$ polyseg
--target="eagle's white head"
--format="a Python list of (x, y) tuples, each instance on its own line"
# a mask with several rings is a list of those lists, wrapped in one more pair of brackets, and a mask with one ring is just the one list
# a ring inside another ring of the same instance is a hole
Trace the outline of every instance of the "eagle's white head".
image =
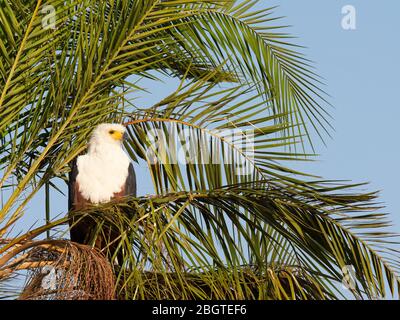
[(121, 146), (124, 136), (126, 130), (124, 126), (120, 124), (114, 124), (104, 123), (99, 125), (94, 129), (89, 142), (89, 150), (97, 145), (110, 145)]

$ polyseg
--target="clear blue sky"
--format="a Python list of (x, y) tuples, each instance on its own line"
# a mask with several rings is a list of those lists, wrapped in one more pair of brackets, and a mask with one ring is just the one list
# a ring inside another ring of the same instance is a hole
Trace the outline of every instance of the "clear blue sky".
[[(299, 37), (298, 43), (307, 46), (306, 53), (309, 58), (316, 62), (317, 72), (326, 79), (326, 89), (332, 96), (331, 101), (335, 108), (332, 112), (335, 130), (332, 139), (327, 139), (327, 147), (317, 143), (317, 152), (322, 155), (317, 162), (297, 165), (303, 171), (320, 175), (328, 179), (339, 179), (371, 183), (367, 190), (381, 190), (381, 199), (387, 206), (386, 211), (391, 213), (395, 231), (400, 232), (400, 203), (398, 199), (400, 175), (398, 164), (400, 158), (399, 133), (400, 106), (398, 95), (400, 88), (400, 42), (397, 34), (400, 29), (400, 0), (350, 0), (346, 1), (334, 0), (262, 0), (260, 7), (280, 6), (275, 11), (277, 16), (285, 16), (281, 23), (293, 25), (288, 31)], [(39, 193), (28, 207), (28, 213), (13, 231), (30, 226), (39, 219), (43, 221), (43, 193)], [(348, 31), (342, 29), (341, 22), (343, 16), (341, 12), (344, 5), (353, 5), (357, 11), (356, 30)], [(67, 198), (53, 191), (52, 215), (65, 214), (67, 207)], [(150, 193), (152, 188), (144, 167), (136, 167), (140, 194)], [(158, 93), (154, 100), (167, 93), (176, 86), (174, 82), (148, 90)], [(144, 105), (151, 105), (151, 100), (142, 101)]]
[[(395, 231), (400, 232), (400, 212), (399, 191), (400, 171), (399, 166), (400, 152), (399, 135), (400, 102), (398, 95), (400, 88), (400, 43), (398, 36), (400, 29), (400, 0), (349, 0), (345, 1), (335, 0), (305, 0), (299, 1), (291, 0), (263, 1), (263, 3), (276, 3), (281, 6), (275, 12), (286, 16), (285, 21), (292, 25), (291, 32), (300, 37), (299, 42), (308, 47), (306, 52), (310, 58), (316, 62), (318, 73), (326, 79), (327, 90), (332, 96), (331, 101), (335, 108), (333, 111), (335, 131), (331, 140), (327, 140), (327, 147), (319, 146), (317, 151), (321, 154), (320, 161), (303, 166), (308, 171), (333, 179), (350, 179), (356, 182), (370, 181), (369, 190), (381, 190), (381, 199), (386, 205), (386, 211), (391, 213)], [(341, 25), (342, 15), (341, 9), (345, 5), (353, 5), (356, 10), (356, 30), (344, 30)]]

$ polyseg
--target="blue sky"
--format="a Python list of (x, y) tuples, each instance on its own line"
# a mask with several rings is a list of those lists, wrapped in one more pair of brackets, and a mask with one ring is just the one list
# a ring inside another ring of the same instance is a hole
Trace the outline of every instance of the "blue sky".
[[(375, 1), (371, 0), (350, 0), (346, 1), (330, 0), (321, 1), (315, 0), (281, 0), (277, 1), (261, 1), (267, 3), (276, 3), (281, 6), (275, 12), (286, 16), (285, 21), (292, 25), (291, 32), (300, 37), (299, 42), (307, 47), (307, 56), (316, 62), (318, 73), (324, 77), (327, 85), (326, 89), (332, 97), (330, 101), (335, 106), (333, 111), (335, 132), (332, 139), (327, 139), (327, 147), (319, 145), (316, 151), (321, 155), (318, 162), (300, 166), (304, 170), (334, 179), (350, 179), (356, 182), (370, 182), (368, 190), (381, 190), (380, 200), (385, 203), (387, 212), (391, 213), (395, 231), (400, 232), (400, 204), (398, 200), (400, 173), (398, 166), (400, 157), (399, 132), (400, 103), (397, 95), (400, 88), (400, 44), (397, 33), (400, 29), (400, 1), (392, 0)], [(341, 11), (344, 5), (353, 5), (356, 10), (356, 30), (344, 30), (341, 25), (342, 15)]]

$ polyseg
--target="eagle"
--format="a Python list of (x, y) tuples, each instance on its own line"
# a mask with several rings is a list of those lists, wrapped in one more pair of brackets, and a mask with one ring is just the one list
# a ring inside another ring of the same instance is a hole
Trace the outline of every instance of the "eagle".
[[(79, 156), (73, 161), (68, 183), (69, 199), (68, 203), (69, 211), (78, 211), (83, 209), (90, 205), (102, 204), (117, 199), (127, 196), (136, 196), (136, 178), (134, 169), (130, 159), (123, 149), (123, 142), (126, 132), (126, 128), (120, 124), (113, 124), (106, 123), (98, 125), (93, 131), (88, 144), (87, 153)], [(82, 244), (88, 244), (91, 240), (96, 227), (95, 221), (89, 217), (77, 217), (71, 216), (69, 220), (70, 222), (70, 237), (71, 241)], [(104, 250), (108, 246), (108, 254), (113, 255), (116, 249), (116, 244), (119, 241), (113, 241), (120, 235), (114, 229), (108, 228), (102, 235), (98, 235), (93, 246), (100, 250)]]

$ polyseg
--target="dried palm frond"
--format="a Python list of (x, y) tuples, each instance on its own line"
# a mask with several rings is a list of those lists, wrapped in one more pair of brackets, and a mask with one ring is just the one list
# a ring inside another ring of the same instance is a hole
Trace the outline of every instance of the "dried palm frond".
[(115, 281), (112, 268), (103, 255), (95, 249), (84, 245), (78, 244), (68, 241), (51, 241), (45, 246), (39, 245), (32, 248), (24, 254), (24, 259), (16, 263), (12, 263), (8, 268), (20, 269), (24, 268), (29, 269), (28, 279), (19, 299), (26, 300), (107, 300), (114, 299), (115, 295), (114, 285)]

